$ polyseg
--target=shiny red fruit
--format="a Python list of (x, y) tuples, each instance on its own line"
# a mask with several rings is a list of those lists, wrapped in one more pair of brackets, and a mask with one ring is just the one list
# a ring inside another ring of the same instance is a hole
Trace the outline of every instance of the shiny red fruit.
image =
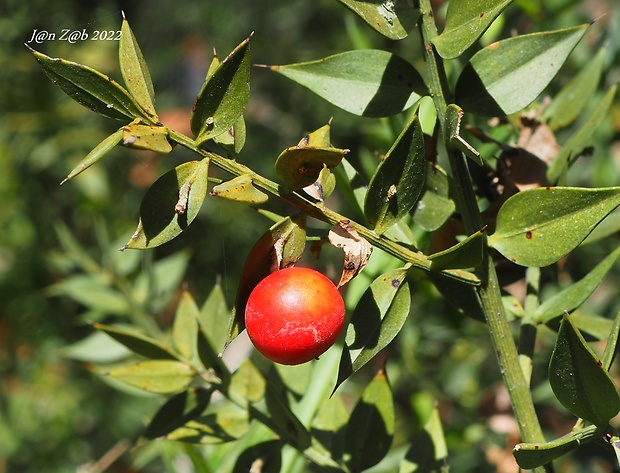
[(261, 281), (250, 294), (245, 311), (245, 321), (247, 332), (256, 349), (266, 357), (280, 364), (292, 365), (304, 363), (316, 358), (333, 345), (341, 333), (345, 323), (345, 309), (343, 300), (338, 290), (329, 278), (312, 269), (294, 267), (274, 272)]

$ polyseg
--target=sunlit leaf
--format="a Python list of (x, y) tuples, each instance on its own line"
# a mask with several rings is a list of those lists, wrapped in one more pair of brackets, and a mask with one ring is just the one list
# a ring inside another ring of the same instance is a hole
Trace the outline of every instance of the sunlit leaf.
[(275, 171), (278, 176), (284, 183), (288, 189), (294, 190), (303, 188), (315, 182), (325, 166), (330, 169), (336, 167), (341, 161), (344, 156), (349, 150), (330, 147), (326, 148), (304, 147), (297, 146), (286, 148), (278, 157), (275, 164)]
[(250, 174), (245, 174), (224, 182), (213, 187), (210, 193), (212, 196), (219, 197), (238, 202), (253, 204), (258, 204), (267, 202), (269, 196), (255, 187), (252, 182), (252, 178)]
[(513, 454), (520, 467), (524, 469), (533, 469), (550, 463), (557, 458), (575, 449), (581, 444), (602, 437), (604, 433), (595, 424), (581, 429), (576, 429), (561, 437), (552, 441), (543, 443), (518, 443), (513, 450)]
[(191, 294), (185, 289), (181, 294), (180, 300), (178, 304), (172, 328), (172, 335), (174, 344), (181, 355), (187, 360), (191, 360), (196, 352), (196, 340), (198, 329), (198, 324), (199, 310)]
[(401, 464), (401, 468), (399, 473), (440, 471), (445, 462), (448, 455), (447, 447), (440, 416), (439, 410), (435, 405), (423, 429), (414, 439)]
[(496, 232), (488, 238), (489, 244), (513, 262), (525, 266), (547, 266), (554, 263), (577, 247), (596, 226), (603, 219), (620, 204), (620, 187), (615, 187), (595, 189), (563, 187), (548, 187), (529, 190), (517, 193), (506, 201), (500, 209), (496, 224)]
[(119, 46), (119, 61), (122, 75), (128, 90), (143, 109), (157, 121), (158, 119), (154, 105), (155, 98), (153, 85), (148, 67), (141, 50), (133, 33), (123, 13), (123, 20), (121, 30), (121, 36)]
[(446, 16), (446, 23), (443, 32), (432, 40), (439, 54), (445, 59), (453, 59), (458, 57), (477, 41), (491, 24), (513, 0), (480, 0), (473, 2), (469, 0), (450, 0)]
[(320, 172), (318, 177), (315, 182), (303, 188), (303, 191), (316, 200), (322, 202), (332, 194), (336, 187), (336, 177), (325, 164), (323, 168)]
[(167, 154), (173, 150), (168, 138), (169, 131), (167, 127), (156, 125), (146, 125), (139, 123), (131, 123), (123, 128), (123, 145), (137, 149), (153, 151), (158, 153)]
[(220, 63), (208, 74), (194, 105), (191, 118), (191, 128), (196, 138), (196, 143), (200, 144), (208, 140), (228, 131), (237, 121), (242, 114), (249, 98), (250, 88), (249, 82), (250, 68), (250, 36), (239, 45)]
[(571, 312), (585, 302), (601, 283), (612, 268), (620, 256), (620, 248), (619, 248), (609, 255), (582, 279), (572, 284), (568, 287), (543, 302), (536, 310), (533, 317), (537, 323), (545, 323), (554, 318), (559, 317), (566, 311)]
[(208, 158), (199, 161), (191, 161), (180, 165), (160, 177), (150, 188), (143, 199), (140, 209), (140, 220), (137, 230), (123, 249), (140, 249), (153, 248), (169, 241), (181, 233), (196, 217), (201, 207), (207, 192)]
[(111, 370), (104, 374), (147, 392), (162, 394), (179, 392), (185, 389), (193, 379), (196, 373), (193, 367), (183, 362), (167, 360), (150, 360)]
[(413, 29), (419, 16), (419, 10), (411, 6), (408, 2), (402, 1), (397, 1), (370, 2), (359, 0), (338, 0), (350, 9), (363, 19), (367, 24), (387, 38), (394, 40), (398, 40), (407, 37), (409, 32)]
[(177, 428), (165, 436), (166, 439), (204, 445), (215, 444), (219, 444), (225, 442), (230, 442), (240, 438), (248, 432), (249, 424), (248, 411), (230, 402), (220, 402), (212, 404), (203, 414), (196, 418), (189, 421), (182, 426)]
[(232, 376), (229, 391), (231, 395), (236, 396), (241, 399), (245, 399), (249, 402), (257, 402), (264, 398), (265, 394), (266, 382), (265, 378), (251, 361), (249, 358), (241, 364)]
[(605, 427), (608, 423), (620, 410), (620, 394), (606, 369), (603, 368), (602, 363), (588, 346), (568, 315), (565, 315), (560, 326), (556, 343), (549, 366), (549, 381), (555, 395), (562, 405), (573, 414), (600, 427)]
[(334, 390), (351, 375), (367, 363), (393, 340), (400, 331), (409, 313), (411, 299), (409, 286), (406, 280), (407, 268), (398, 268), (376, 278), (362, 296), (356, 307), (347, 329), (345, 340), (346, 344), (341, 358), (337, 382)]
[(357, 50), (342, 53), (315, 61), (303, 63), (278, 66), (268, 66), (270, 70), (277, 72), (304, 86), (331, 103), (353, 114), (372, 117), (391, 116), (409, 108), (422, 96), (427, 94), (427, 89), (420, 75), (411, 64), (400, 57), (382, 50)]
[(68, 95), (82, 105), (102, 115), (121, 120), (144, 118), (149, 122), (153, 119), (145, 112), (123, 87), (111, 78), (87, 66), (59, 58), (51, 58), (30, 48), (39, 63), (48, 77)]
[(459, 269), (472, 268), (477, 266), (482, 262), (484, 246), (484, 235), (483, 231), (478, 231), (452, 247), (440, 252), (430, 255), (431, 265), (431, 270), (454, 269)]
[(241, 115), (231, 127), (223, 133), (217, 136), (213, 137), (213, 141), (226, 150), (229, 156), (234, 157), (242, 150), (245, 144), (246, 136), (246, 127), (243, 115)]
[(560, 30), (516, 36), (493, 43), (476, 53), (471, 59), (458, 79), (455, 92), (457, 104), (467, 111), (486, 116), (504, 116), (518, 112), (535, 100), (557, 73), (570, 53), (586, 32), (590, 24)]
[(425, 154), (423, 134), (416, 114), (397, 139), (375, 172), (371, 180), (365, 197), (364, 212), (369, 221), (377, 233), (381, 234), (405, 215), (415, 206), (425, 188), (427, 165)]
[(224, 349), (227, 337), (227, 329), (230, 322), (230, 312), (226, 303), (226, 298), (221, 285), (218, 281), (212, 289), (202, 307), (199, 316), (199, 320), (206, 337), (218, 353)]
[(151, 440), (165, 435), (184, 425), (188, 422), (200, 416), (207, 407), (211, 399), (212, 390), (200, 388), (192, 388), (172, 396), (158, 411), (151, 420), (143, 436)]
[(94, 324), (93, 327), (99, 331), (103, 332), (132, 351), (137, 354), (152, 359), (163, 359), (176, 360), (177, 356), (167, 347), (156, 340), (136, 332), (116, 327), (100, 324)]
[(119, 129), (114, 133), (107, 137), (100, 143), (82, 160), (73, 169), (61, 183), (61, 185), (73, 178), (90, 167), (121, 142), (123, 138), (123, 130)]
[(361, 398), (354, 408), (346, 428), (345, 437), (345, 460), (350, 471), (363, 471), (379, 463), (387, 454), (390, 449), (394, 435), (395, 421), (394, 402), (392, 392), (383, 369), (374, 378), (364, 391)]

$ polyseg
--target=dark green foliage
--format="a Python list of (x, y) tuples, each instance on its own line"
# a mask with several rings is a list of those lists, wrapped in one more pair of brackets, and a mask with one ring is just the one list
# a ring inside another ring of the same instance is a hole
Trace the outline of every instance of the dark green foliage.
[[(197, 471), (447, 471), (494, 471), (503, 457), (533, 469), (553, 461), (557, 471), (587, 469), (590, 461), (613, 463), (618, 441), (614, 418), (620, 408), (614, 360), (620, 324), (617, 316), (618, 188), (611, 147), (616, 88), (610, 60), (618, 54), (617, 42), (605, 42), (608, 24), (594, 25), (574, 8), (552, 1), (542, 11), (524, 2), (450, 0), (446, 10), (431, 11), (431, 2), (253, 2), (191, 4), (184, 0), (152, 9), (140, 1), (121, 14), (96, 6), (69, 6), (33, 25), (33, 11), (50, 12), (44, 1), (12, 8), (0, 28), (9, 40), (0, 47), (3, 115), (0, 119), (0, 225), (1, 358), (0, 447), (0, 472), (74, 471), (111, 458), (111, 468), (175, 472), (184, 460)], [(253, 352), (243, 335), (245, 300), (257, 282), (273, 270), (297, 264), (318, 267), (341, 286), (349, 317), (342, 339), (318, 360), (296, 367), (277, 366)], [(36, 31), (56, 31), (76, 25), (81, 41), (33, 41), (31, 51), (21, 45)], [(510, 411), (499, 400), (505, 387), (516, 421), (507, 431), (497, 427)], [(93, 41), (94, 29), (119, 31), (120, 41)], [(284, 65), (251, 68), (254, 62)]]

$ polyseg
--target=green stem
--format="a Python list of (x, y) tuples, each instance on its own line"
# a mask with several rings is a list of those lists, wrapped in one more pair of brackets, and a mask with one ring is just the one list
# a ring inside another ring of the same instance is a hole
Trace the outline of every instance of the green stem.
[[(544, 437), (537, 418), (527, 381), (521, 369), (517, 349), (512, 337), (510, 328), (505, 315), (500, 289), (493, 261), (485, 250), (485, 258), (478, 271), (482, 284), (476, 288), (486, 319), (491, 339), (504, 383), (508, 390), (515, 417), (519, 425), (523, 440), (527, 442), (544, 442)], [(431, 41), (437, 34), (430, 0), (420, 0), (422, 37), (424, 41), (429, 79), (429, 88), (437, 109), (439, 124), (443, 127), (449, 96), (444, 72)], [(482, 220), (477, 203), (466, 160), (462, 153), (457, 151), (448, 152), (454, 184), (454, 196), (457, 208), (461, 213), (468, 235), (482, 228)]]
[[(170, 129), (170, 138), (177, 143), (198, 154), (208, 159), (219, 168), (235, 176), (248, 175), (252, 176), (252, 183), (261, 190), (278, 197), (300, 209), (310, 216), (327, 223), (334, 225), (346, 220), (358, 233), (362, 237), (369, 241), (373, 246), (381, 249), (401, 260), (410, 263), (415, 267), (427, 271), (431, 271), (431, 262), (426, 255), (411, 250), (391, 240), (385, 238), (364, 226), (326, 207), (323, 203), (314, 201), (297, 192), (285, 192), (280, 185), (256, 173), (246, 166), (235, 161), (205, 150), (198, 147), (191, 138)], [(470, 272), (462, 270), (444, 270), (439, 273), (450, 278), (455, 279), (470, 285), (476, 285), (480, 283), (478, 277)]]
[(539, 304), (539, 292), (540, 268), (534, 267), (529, 267), (526, 271), (526, 276), (527, 290), (524, 307), (524, 316), (521, 325), (518, 352), (522, 370), (527, 381), (530, 383), (533, 365), (533, 357), (537, 332), (537, 325), (534, 320), (534, 314)]

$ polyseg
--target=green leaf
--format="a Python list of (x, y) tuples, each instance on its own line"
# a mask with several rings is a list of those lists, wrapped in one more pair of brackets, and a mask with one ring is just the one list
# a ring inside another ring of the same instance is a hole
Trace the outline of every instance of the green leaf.
[(371, 27), (384, 36), (392, 40), (397, 40), (404, 39), (414, 27), (419, 15), (419, 10), (411, 6), (406, 2), (399, 1), (377, 2), (370, 2), (359, 0), (338, 0), (359, 16)]
[(230, 382), (231, 374), (227, 367), (224, 363), (222, 359), (218, 354), (209, 341), (202, 327), (199, 327), (197, 334), (197, 349), (200, 360), (207, 372), (201, 376), (212, 383), (220, 385), (219, 389), (225, 392)]
[(576, 160), (586, 147), (590, 146), (592, 136), (605, 117), (614, 99), (617, 88), (614, 84), (609, 90), (586, 119), (584, 123), (578, 131), (572, 134), (570, 138), (564, 145), (561, 150), (553, 159), (549, 166), (547, 173), (547, 177), (550, 182), (556, 182), (565, 170), (567, 166)]
[(620, 231), (620, 211), (616, 210), (607, 216), (588, 236), (583, 242), (581, 246), (596, 243)]
[(311, 445), (311, 436), (304, 426), (291, 410), (285, 397), (285, 393), (281, 394), (274, 388), (273, 384), (268, 382), (265, 393), (265, 400), (270, 415), (270, 419), (277, 428), (276, 432), (282, 435), (287, 441), (291, 445), (295, 446), (298, 450), (302, 451)]
[(477, 266), (482, 262), (484, 247), (484, 231), (478, 231), (457, 244), (443, 251), (430, 255), (431, 265), (431, 270), (458, 269), (472, 268)]
[(201, 415), (210, 403), (212, 391), (201, 388), (192, 388), (177, 394), (168, 399), (152, 418), (143, 436), (148, 439), (153, 439), (164, 436)]
[(78, 274), (70, 277), (55, 284), (47, 289), (48, 294), (52, 296), (57, 296), (61, 295), (66, 296), (91, 309), (102, 313), (123, 315), (128, 314), (131, 310), (131, 306), (129, 301), (121, 292), (109, 286), (108, 282), (97, 276), (91, 275)]
[(620, 310), (616, 316), (613, 323), (612, 327), (607, 338), (607, 342), (602, 359), (603, 367), (608, 372), (616, 355), (617, 347), (620, 335)]
[(445, 119), (445, 124), (446, 148), (449, 150), (457, 150), (462, 152), (479, 166), (483, 166), (484, 163), (478, 151), (461, 136), (461, 126), (464, 113), (462, 109), (457, 104), (449, 104), (446, 110)]
[(475, 287), (463, 284), (458, 281), (431, 272), (429, 275), (430, 279), (437, 289), (444, 297), (448, 303), (469, 317), (484, 323), (486, 322), (485, 314), (481, 307), (481, 301)]
[(246, 409), (242, 409), (231, 402), (218, 402), (210, 406), (204, 414), (190, 421), (166, 435), (166, 439), (206, 445), (233, 441), (242, 437), (248, 432), (248, 413)]
[(562, 315), (565, 311), (571, 312), (585, 302), (601, 283), (612, 268), (620, 255), (620, 248), (617, 248), (614, 252), (609, 255), (582, 279), (556, 294), (542, 303), (536, 310), (533, 316), (536, 323), (546, 323), (551, 320)]
[(132, 353), (129, 349), (115, 341), (102, 332), (94, 332), (89, 335), (69, 345), (62, 347), (61, 351), (62, 355), (71, 359), (89, 363), (96, 363), (100, 364), (113, 363), (127, 358)]
[(123, 145), (137, 149), (153, 151), (158, 153), (167, 154), (172, 151), (172, 147), (168, 139), (169, 131), (166, 127), (158, 125), (146, 125), (134, 122), (129, 125), (123, 127)]
[(535, 100), (557, 73), (570, 53), (586, 32), (590, 24), (559, 30), (518, 36), (493, 43), (476, 53), (471, 59), (458, 79), (455, 92), (456, 101), (464, 110), (481, 115), (490, 116), (504, 116), (518, 112)]
[(196, 352), (196, 342), (198, 330), (198, 320), (200, 312), (194, 300), (189, 291), (185, 290), (181, 293), (180, 300), (178, 304), (172, 328), (172, 336), (174, 344), (180, 354), (187, 360), (192, 360)]
[(577, 247), (597, 225), (602, 220), (620, 204), (620, 187), (592, 189), (564, 187), (547, 187), (520, 192), (509, 198), (501, 207), (498, 214), (495, 233), (489, 237), (488, 243), (513, 262), (523, 266), (546, 266), (554, 263)]
[(249, 78), (250, 74), (250, 36), (239, 45), (220, 63), (216, 65), (214, 70), (210, 70), (193, 107), (191, 119), (191, 128), (196, 138), (196, 144), (200, 144), (208, 140), (228, 131), (237, 121), (242, 114), (248, 101), (250, 92)]
[(376, 278), (362, 296), (356, 307), (347, 329), (345, 340), (346, 344), (341, 358), (337, 382), (334, 391), (352, 374), (357, 371), (367, 363), (393, 340), (400, 331), (409, 313), (411, 302), (410, 289), (406, 279), (408, 268), (397, 268)]
[(196, 374), (193, 367), (183, 362), (166, 360), (149, 360), (132, 365), (111, 370), (104, 374), (140, 389), (152, 393), (165, 394), (179, 392), (185, 389), (190, 383)]
[(364, 212), (368, 220), (378, 234), (382, 233), (408, 213), (419, 200), (425, 187), (427, 167), (423, 135), (417, 115), (415, 115), (388, 152), (384, 160), (380, 163), (371, 180), (365, 197)]
[(592, 337), (596, 340), (606, 340), (613, 329), (614, 322), (608, 318), (581, 310), (575, 310), (571, 315), (571, 319), (574, 325), (582, 332)]
[(156, 340), (138, 333), (116, 327), (100, 324), (93, 324), (94, 328), (106, 334), (132, 351), (137, 354), (152, 359), (158, 359), (177, 360), (177, 356), (167, 347)]
[(199, 321), (205, 334), (211, 345), (215, 348), (218, 353), (223, 351), (227, 337), (227, 329), (230, 322), (230, 312), (227, 306), (225, 296), (221, 285), (218, 281), (214, 286), (209, 294), (200, 311), (199, 317)]
[(180, 165), (160, 177), (150, 188), (143, 199), (140, 209), (140, 220), (137, 230), (123, 249), (143, 249), (156, 247), (171, 240), (180, 234), (197, 216), (206, 195), (209, 159), (205, 158), (201, 161), (191, 161)]
[(249, 445), (237, 456), (234, 467), (231, 471), (233, 473), (243, 473), (256, 471), (256, 465), (260, 463), (260, 473), (278, 473), (282, 471), (282, 450), (286, 443), (279, 439), (271, 439)]
[(73, 178), (90, 167), (121, 142), (123, 138), (123, 132), (121, 128), (114, 133), (107, 137), (101, 142), (83, 159), (73, 169), (61, 183), (61, 185)]
[(148, 67), (141, 50), (133, 33), (123, 13), (123, 18), (119, 48), (119, 62), (123, 78), (128, 89), (137, 102), (156, 122), (159, 120), (155, 111), (154, 102), (154, 90), (153, 85)]
[(287, 217), (274, 225), (259, 239), (250, 252), (243, 267), (228, 335), (227, 345), (245, 328), (245, 308), (250, 294), (256, 285), (273, 271), (292, 265), (301, 258), (306, 244), (306, 238), (305, 215), (302, 214), (292, 217)]
[(242, 114), (230, 128), (220, 135), (214, 137), (213, 141), (225, 149), (230, 157), (235, 157), (244, 148), (246, 137), (246, 127), (243, 115)]
[(428, 232), (435, 231), (441, 227), (455, 211), (455, 206), (454, 201), (449, 198), (449, 184), (448, 177), (445, 171), (436, 164), (428, 163), (429, 168), (426, 175), (426, 184), (425, 191), (415, 207), (414, 220), (420, 227)]
[(68, 95), (82, 105), (99, 114), (112, 118), (122, 120), (143, 118), (152, 123), (152, 118), (146, 113), (128, 92), (110, 77), (87, 66), (59, 58), (52, 58), (30, 48), (35, 57), (48, 77)]
[(401, 473), (410, 472), (431, 472), (440, 471), (446, 460), (448, 455), (447, 447), (440, 416), (438, 408), (434, 407), (422, 431), (416, 436), (411, 447), (407, 452), (399, 470)]
[(432, 40), (440, 56), (446, 59), (454, 59), (462, 55), (474, 42), (478, 40), (492, 23), (513, 0), (480, 0), (473, 2), (469, 0), (450, 0), (446, 15), (446, 24), (443, 32)]
[(609, 374), (603, 367), (601, 362), (588, 346), (582, 336), (572, 322), (569, 316), (565, 315), (560, 326), (555, 347), (553, 351), (549, 367), (549, 380), (553, 391), (560, 403), (573, 414), (600, 427), (605, 427), (608, 423), (620, 410), (620, 394)]
[(592, 60), (587, 62), (578, 73), (562, 89), (552, 101), (549, 107), (546, 108), (541, 118), (544, 121), (555, 131), (566, 126), (576, 120), (593, 96), (601, 79), (607, 48), (601, 48)]
[(400, 57), (381, 50), (354, 50), (323, 58), (317, 61), (279, 66), (265, 66), (304, 86), (334, 105), (355, 115), (371, 117), (391, 116), (409, 108), (422, 96), (428, 93), (427, 89), (422, 78), (412, 65)]
[(514, 447), (513, 454), (520, 467), (524, 469), (533, 469), (550, 463), (557, 458), (575, 449), (581, 444), (600, 438), (605, 434), (595, 424), (581, 429), (572, 431), (565, 435), (552, 441), (543, 443), (519, 443)]
[(229, 391), (229, 395), (251, 402), (257, 402), (264, 398), (266, 386), (266, 380), (250, 359), (246, 359), (232, 376)]
[(349, 150), (330, 147), (326, 148), (302, 147), (294, 146), (285, 149), (278, 157), (275, 164), (275, 171), (277, 175), (284, 183), (287, 189), (294, 190), (300, 189), (312, 184), (317, 180), (324, 167), (333, 168), (339, 164), (344, 156)]
[(377, 464), (383, 459), (390, 449), (394, 435), (395, 423), (394, 402), (391, 389), (383, 369), (378, 373), (367, 387), (353, 410), (345, 432), (345, 453), (344, 458), (350, 471), (359, 472), (367, 469)]

